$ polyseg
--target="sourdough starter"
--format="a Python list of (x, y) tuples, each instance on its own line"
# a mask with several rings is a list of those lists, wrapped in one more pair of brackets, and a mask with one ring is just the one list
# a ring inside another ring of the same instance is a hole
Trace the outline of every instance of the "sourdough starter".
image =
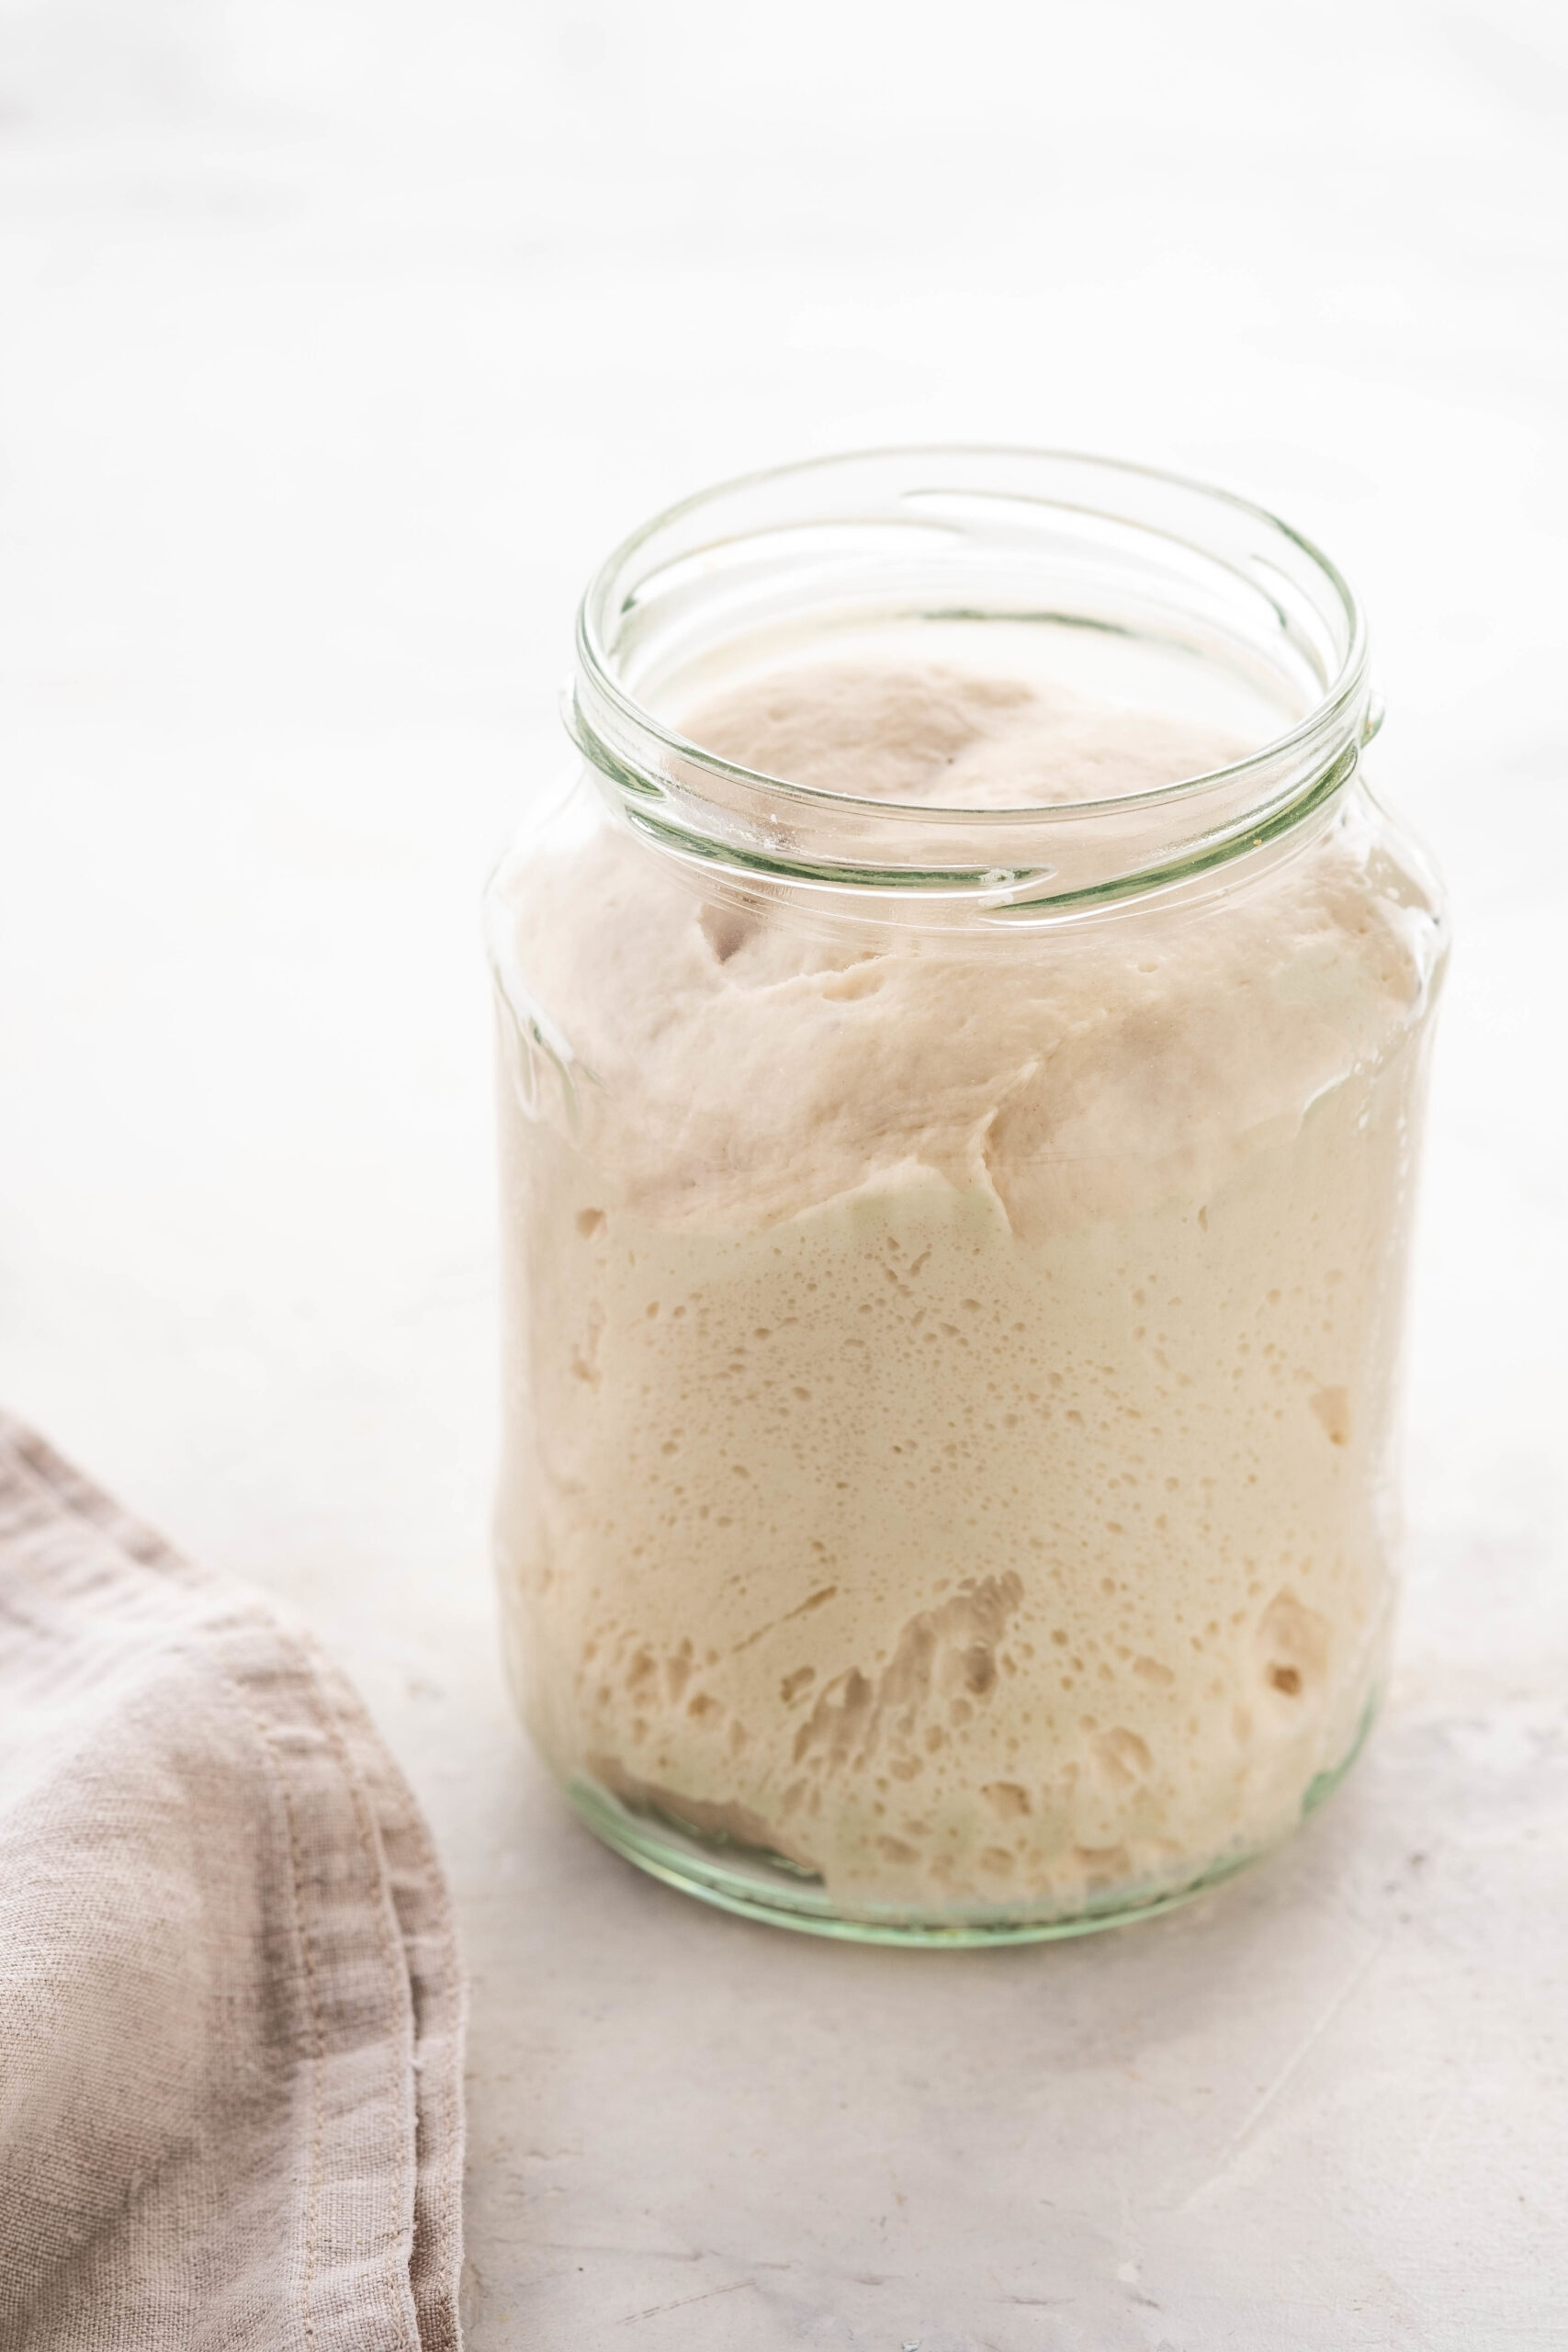
[[(558, 826), (500, 876), (491, 910), (508, 987), (502, 1088), (512, 1338), (500, 1542), (513, 1663), (534, 1732), (559, 1773), (816, 1874), (847, 1911), (1042, 1910), (1176, 1883), (1269, 1844), (1353, 1749), (1382, 1671), (1390, 1601), (1389, 1432), (1418, 1054), (1410, 1028), (1431, 978), (1430, 928), (1353, 791), (1308, 842), (1189, 902), (996, 939), (820, 926), (708, 892), (619, 824)], [(942, 664), (836, 660), (744, 678), (680, 720), (703, 747), (793, 782), (905, 803), (982, 808), (1112, 797), (1202, 772), (1243, 747), (1190, 718), (1133, 712)]]

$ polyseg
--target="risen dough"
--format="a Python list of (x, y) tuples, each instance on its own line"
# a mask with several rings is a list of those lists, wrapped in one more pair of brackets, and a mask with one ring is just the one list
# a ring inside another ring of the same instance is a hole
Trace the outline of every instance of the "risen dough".
[[(1433, 922), (1355, 791), (1314, 838), (1222, 894), (1021, 937), (814, 930), (778, 910), (717, 900), (618, 825), (561, 822), (502, 869), (492, 909), (510, 1001), (502, 1036), (512, 1337), (500, 1545), (516, 1669), (537, 1736), (559, 1770), (819, 1874), (843, 1908), (939, 1916), (1006, 1906), (1069, 1910), (1100, 1890), (1156, 1888), (1268, 1843), (1352, 1747), (1379, 1673), (1390, 1600), (1388, 1451), (1418, 1043), (1412, 1027), (1433, 976)], [(682, 720), (691, 738), (758, 769), (867, 797), (985, 807), (1144, 789), (1235, 756), (1227, 738), (951, 671), (832, 663), (742, 685)]]

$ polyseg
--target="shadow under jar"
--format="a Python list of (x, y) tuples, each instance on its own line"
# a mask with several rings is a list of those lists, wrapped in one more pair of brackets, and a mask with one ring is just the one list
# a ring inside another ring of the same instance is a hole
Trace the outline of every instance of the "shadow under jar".
[(949, 1944), (1071, 1933), (1164, 1908), (1272, 1847), (1337, 1781), (1365, 1736), (1386, 1665), (1396, 1546), (1395, 1409), (1406, 1251), (1427, 1035), (1446, 945), (1438, 889), (1415, 845), (1370, 796), (1359, 761), (1371, 730), (1362, 618), (1335, 568), (1274, 517), (1211, 489), (1096, 458), (1013, 451), (928, 448), (817, 461), (717, 489), (658, 518), (612, 556), (583, 601), (568, 724), (582, 758), (502, 862), (486, 901), (500, 1014), (506, 1367), (497, 1555), (510, 1669), (532, 1735), (586, 1819), (615, 1848), (677, 1886), (748, 1914), (835, 1935)]

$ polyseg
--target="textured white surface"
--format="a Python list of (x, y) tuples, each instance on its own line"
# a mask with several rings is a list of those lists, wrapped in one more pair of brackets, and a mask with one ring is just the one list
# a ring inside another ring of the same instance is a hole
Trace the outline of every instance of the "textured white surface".
[[(457, 1887), (473, 1971), (470, 2343), (704, 2352), (807, 2343), (958, 2352), (1343, 2352), (1567, 2346), (1568, 1941), (1568, 1160), (1559, 874), (1568, 854), (1568, 29), (1551, 6), (1054, 6), (493, 5), (479, 0), (4, 0), (0, 23), (0, 628), (5, 776), (0, 923), (0, 1390), (184, 1544), (293, 1599), (352, 1668), (426, 1801)], [(1377, 771), (1436, 847), (1453, 881), (1461, 943), (1439, 1053), (1412, 1389), (1412, 1564), (1396, 1701), (1352, 1785), (1278, 1862), (1170, 1921), (1074, 1946), (968, 1958), (834, 1950), (710, 1916), (626, 1871), (566, 1819), (513, 1733), (496, 1673), (484, 1551), (493, 1397), (488, 1014), (474, 910), (487, 855), (558, 749), (552, 707), (577, 588), (610, 538), (671, 494), (752, 461), (871, 440), (939, 435), (1086, 444), (1211, 474), (1280, 507), (1340, 557), (1370, 601), (1391, 716)]]

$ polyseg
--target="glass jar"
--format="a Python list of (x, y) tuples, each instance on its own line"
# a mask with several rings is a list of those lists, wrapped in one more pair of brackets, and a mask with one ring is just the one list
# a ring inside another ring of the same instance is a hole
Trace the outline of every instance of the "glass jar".
[[(1365, 1738), (1385, 1670), (1396, 1564), (1395, 1410), (1406, 1255), (1427, 1036), (1447, 943), (1439, 890), (1416, 846), (1370, 795), (1360, 758), (1371, 732), (1362, 617), (1337, 570), (1293, 530), (1244, 501), (1148, 470), (1071, 455), (931, 448), (816, 461), (723, 487), (661, 515), (612, 555), (583, 600), (566, 719), (581, 760), (522, 831), (486, 900), (500, 1019), (506, 1385), (497, 1553), (509, 1668), (536, 1742), (593, 1829), (658, 1876), (737, 1911), (827, 1933), (909, 1942), (975, 1942), (1072, 1933), (1165, 1908), (1265, 1852), (1334, 1787)], [(1016, 661), (1132, 714), (1165, 709), (1228, 727), (1238, 750), (1202, 774), (1112, 796), (979, 808), (828, 789), (721, 757), (679, 729), (693, 694), (772, 662), (864, 641), (983, 671)]]

